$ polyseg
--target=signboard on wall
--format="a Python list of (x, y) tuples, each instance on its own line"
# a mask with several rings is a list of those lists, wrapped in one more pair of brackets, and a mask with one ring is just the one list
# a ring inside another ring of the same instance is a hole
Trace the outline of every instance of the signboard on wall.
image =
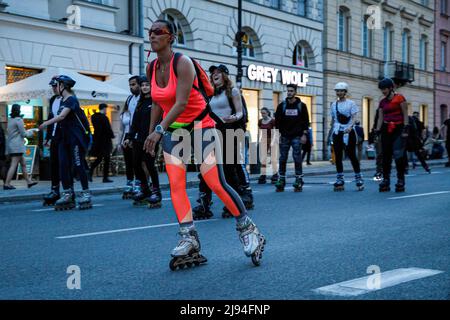
[(252, 81), (256, 81), (268, 83), (273, 83), (280, 82), (284, 85), (294, 84), (300, 87), (305, 87), (309, 80), (309, 74), (290, 70), (279, 69), (271, 67), (254, 65), (255, 64), (250, 64), (247, 69), (247, 75), (248, 79)]

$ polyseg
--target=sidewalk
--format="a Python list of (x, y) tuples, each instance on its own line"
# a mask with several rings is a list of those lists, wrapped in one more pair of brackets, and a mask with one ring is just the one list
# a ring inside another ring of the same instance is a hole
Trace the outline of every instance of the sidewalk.
[[(14, 180), (11, 183), (18, 189), (14, 190), (3, 190), (3, 186), (0, 187), (0, 204), (28, 201), (42, 200), (42, 197), (50, 191), (50, 181), (42, 181), (32, 188), (28, 189), (26, 183), (22, 180), (18, 181)], [(125, 176), (112, 176), (113, 183), (102, 183), (102, 178), (98, 177), (94, 177), (94, 182), (90, 184), (90, 189), (94, 195), (121, 194), (126, 182)], [(303, 169), (305, 177), (319, 175), (336, 174), (335, 167), (328, 161), (316, 161), (310, 166), (304, 165)], [(361, 160), (361, 168), (362, 172), (368, 172), (367, 176), (372, 176), (375, 171), (375, 160)], [(198, 186), (198, 172), (187, 172), (187, 188), (193, 188)], [(161, 189), (168, 190), (169, 186), (167, 174), (168, 173), (164, 172), (159, 174)], [(440, 160), (431, 160), (427, 162), (432, 168), (436, 166), (443, 167), (448, 159), (442, 159)], [(349, 161), (344, 161), (344, 173), (351, 173), (353, 172)], [(294, 163), (288, 163), (288, 178), (293, 177)], [(256, 183), (259, 173), (250, 175), (252, 183)], [(75, 184), (76, 191), (78, 191), (80, 186), (77, 181)], [(423, 170), (420, 164), (415, 170)], [(304, 183), (309, 184), (306, 178)]]

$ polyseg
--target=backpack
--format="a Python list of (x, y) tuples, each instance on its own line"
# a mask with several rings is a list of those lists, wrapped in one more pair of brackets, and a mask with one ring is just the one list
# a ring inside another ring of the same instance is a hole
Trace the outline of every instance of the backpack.
[[(248, 119), (248, 111), (245, 99), (244, 99), (243, 95), (241, 95), (241, 99), (243, 116), (233, 124), (236, 128), (239, 128), (244, 130), (245, 132), (246, 130), (247, 124), (249, 120)], [(232, 98), (228, 98), (229, 104), (232, 110), (232, 112), (230, 113), (234, 114), (236, 113), (236, 109), (234, 105), (233, 100)]]
[[(204, 111), (188, 126), (184, 129), (191, 131), (196, 121), (200, 121), (204, 118), (209, 114), (212, 119), (216, 122), (222, 122), (222, 120), (212, 112), (209, 103), (210, 98), (214, 93), (214, 89), (209, 80), (209, 78), (206, 72), (196, 60), (190, 57), (188, 58), (193, 62), (197, 77), (198, 81), (198, 87), (193, 84), (193, 89), (201, 93), (206, 103), (206, 107)], [(148, 80), (151, 84), (152, 80), (153, 72), (156, 61), (156, 59), (147, 65), (147, 69), (146, 71)], [(172, 66), (176, 77), (177, 75), (177, 68), (178, 62), (182, 55), (181, 53), (175, 53)]]

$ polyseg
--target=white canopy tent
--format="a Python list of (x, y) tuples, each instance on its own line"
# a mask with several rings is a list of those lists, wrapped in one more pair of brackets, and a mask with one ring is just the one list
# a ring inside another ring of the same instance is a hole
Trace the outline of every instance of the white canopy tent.
[(23, 101), (34, 99), (42, 99), (43, 102), (52, 96), (52, 91), (49, 85), (51, 78), (56, 75), (67, 75), (77, 82), (73, 89), (81, 104), (97, 104), (101, 102), (112, 104), (123, 104), (129, 95), (129, 91), (120, 88), (112, 85), (81, 74), (75, 71), (61, 68), (49, 68), (43, 72), (17, 82), (1, 87), (0, 88), (0, 102)]

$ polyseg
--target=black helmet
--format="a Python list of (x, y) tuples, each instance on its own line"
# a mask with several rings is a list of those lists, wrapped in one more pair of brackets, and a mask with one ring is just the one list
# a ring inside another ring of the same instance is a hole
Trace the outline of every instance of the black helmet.
[(56, 77), (55, 80), (57, 82), (63, 83), (66, 88), (72, 88), (76, 83), (76, 81), (69, 77), (65, 75), (60, 75)]
[(389, 89), (394, 88), (394, 83), (392, 79), (388, 78), (385, 78), (380, 81), (379, 82), (378, 86), (380, 90), (385, 89)]
[(150, 82), (147, 78), (146, 76), (139, 76), (138, 81), (139, 85), (141, 85), (143, 83), (150, 83)]
[(57, 81), (56, 80), (58, 76), (53, 76), (50, 82), (49, 83), (50, 86), (55, 86), (57, 85)]

